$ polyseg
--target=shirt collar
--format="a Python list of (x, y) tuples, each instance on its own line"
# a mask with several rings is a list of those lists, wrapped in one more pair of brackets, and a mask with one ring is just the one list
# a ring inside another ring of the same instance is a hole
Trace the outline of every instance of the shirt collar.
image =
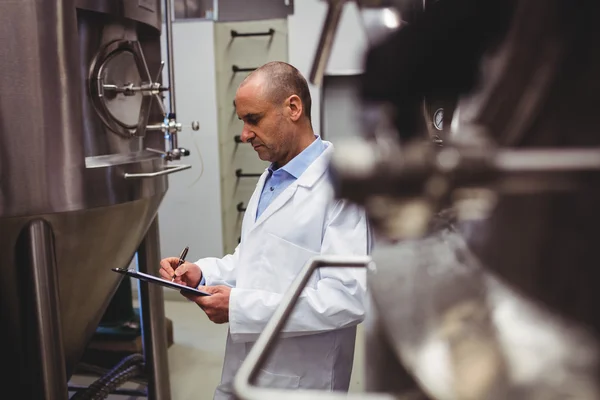
[[(319, 157), (326, 147), (321, 138), (317, 135), (315, 135), (315, 140), (299, 154), (292, 159), (284, 166), (278, 169), (284, 171), (296, 178), (297, 180), (311, 164)], [(271, 174), (276, 170), (273, 162), (269, 167), (269, 173)]]

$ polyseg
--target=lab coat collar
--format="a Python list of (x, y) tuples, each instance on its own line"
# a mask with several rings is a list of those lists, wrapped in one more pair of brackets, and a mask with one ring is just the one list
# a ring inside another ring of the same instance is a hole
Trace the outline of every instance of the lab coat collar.
[[(261, 224), (282, 207), (292, 198), (299, 186), (309, 188), (315, 185), (327, 170), (333, 151), (333, 144), (324, 140), (323, 142), (327, 147), (323, 152), (305, 171), (299, 178), (276, 197), (273, 201), (263, 212), (248, 231), (250, 232)], [(259, 199), (269, 172), (267, 168), (260, 178), (257, 187), (248, 206), (247, 212), (252, 216), (256, 215)]]

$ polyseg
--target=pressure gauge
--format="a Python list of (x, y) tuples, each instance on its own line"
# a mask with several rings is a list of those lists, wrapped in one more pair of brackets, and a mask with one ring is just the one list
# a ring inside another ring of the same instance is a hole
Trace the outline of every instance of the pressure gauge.
[(444, 112), (443, 108), (438, 108), (435, 112), (433, 116), (433, 124), (435, 128), (439, 131), (443, 131), (443, 118)]

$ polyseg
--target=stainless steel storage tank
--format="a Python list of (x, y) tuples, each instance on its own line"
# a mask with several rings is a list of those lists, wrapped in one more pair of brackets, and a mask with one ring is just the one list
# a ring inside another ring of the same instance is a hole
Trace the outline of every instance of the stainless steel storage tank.
[[(61, 0), (27, 1), (0, 0), (0, 248), (2, 277), (0, 281), (0, 362), (4, 365), (0, 380), (3, 388), (16, 388), (20, 398), (54, 398), (65, 391), (66, 383), (119, 283), (121, 277), (110, 268), (127, 266), (151, 225), (153, 237), (157, 239), (155, 217), (168, 185), (166, 174), (187, 168), (165, 165), (169, 157), (151, 149), (165, 151), (165, 133), (159, 129), (165, 119), (156, 97), (166, 89), (154, 81), (161, 75), (160, 40), (162, 19), (159, 0)], [(159, 251), (152, 249), (154, 259)]]

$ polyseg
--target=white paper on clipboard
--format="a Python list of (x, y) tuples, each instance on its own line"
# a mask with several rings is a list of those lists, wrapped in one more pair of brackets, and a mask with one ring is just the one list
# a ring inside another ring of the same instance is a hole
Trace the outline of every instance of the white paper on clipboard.
[(173, 289), (178, 290), (182, 290), (192, 294), (206, 296), (210, 296), (211, 294), (200, 290), (173, 282), (154, 276), (147, 274), (131, 269), (112, 268), (112, 270), (118, 273), (122, 274), (147, 282), (156, 284)]

